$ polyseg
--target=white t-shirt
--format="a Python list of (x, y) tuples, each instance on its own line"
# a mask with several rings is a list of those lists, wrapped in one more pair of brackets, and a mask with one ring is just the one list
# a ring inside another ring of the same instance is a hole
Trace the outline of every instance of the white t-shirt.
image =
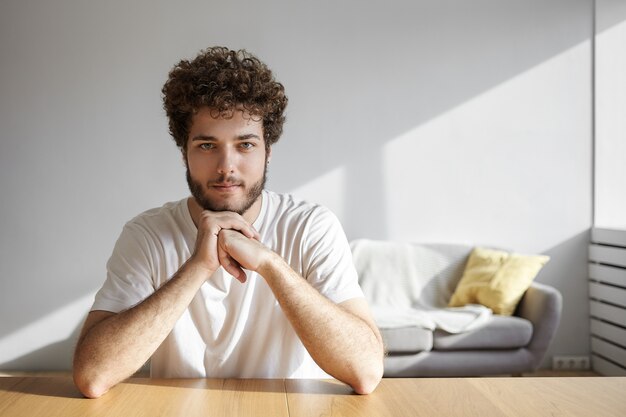
[[(243, 285), (220, 267), (202, 286), (171, 332), (153, 355), (151, 361), (152, 377), (277, 378), (328, 378), (327, 374), (314, 362), (294, 331), (265, 280), (257, 273), (246, 271), (247, 281)], [(324, 207), (299, 201), (290, 196), (263, 191), (262, 206), (254, 226), (261, 236), (261, 242), (283, 257), (290, 266), (322, 294), (335, 303), (362, 296), (347, 239), (336, 217)], [(103, 310), (117, 313), (139, 303), (170, 279), (190, 256), (195, 246), (197, 230), (188, 211), (187, 198), (143, 213), (126, 224), (107, 264), (107, 279), (97, 295), (91, 310)]]

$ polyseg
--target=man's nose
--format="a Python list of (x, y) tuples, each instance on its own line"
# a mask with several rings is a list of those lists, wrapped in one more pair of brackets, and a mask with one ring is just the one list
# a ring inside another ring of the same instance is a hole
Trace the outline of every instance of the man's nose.
[(236, 155), (232, 149), (224, 148), (220, 153), (219, 157), (218, 166), (218, 174), (229, 174), (234, 172), (235, 163)]

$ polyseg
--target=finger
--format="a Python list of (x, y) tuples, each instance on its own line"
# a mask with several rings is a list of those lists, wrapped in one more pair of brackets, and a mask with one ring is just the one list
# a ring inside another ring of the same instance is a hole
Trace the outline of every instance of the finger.
[(224, 266), (225, 270), (236, 279), (242, 283), (245, 283), (247, 277), (244, 270), (242, 269), (240, 265), (233, 260), (229, 255), (228, 257), (231, 261), (226, 265), (228, 266)]
[(242, 284), (246, 282), (247, 278), (247, 276), (245, 272), (241, 267), (237, 268), (237, 275), (233, 274), (232, 274), (238, 281), (242, 283)]
[(238, 231), (248, 238), (256, 239), (260, 239), (260, 235), (259, 232), (246, 222), (237, 220), (238, 219), (232, 219), (235, 220), (231, 223), (229, 223), (230, 227), (222, 227), (226, 229), (230, 229)]
[(245, 273), (238, 262), (237, 262), (223, 249), (221, 245), (218, 245), (218, 258), (220, 263), (226, 271), (239, 281), (245, 283), (247, 277)]
[(217, 251), (219, 263), (223, 266), (225, 270), (229, 271), (232, 267), (232, 259), (222, 247), (221, 245), (218, 245)]
[(202, 219), (208, 221), (214, 222), (220, 229), (232, 229), (240, 232), (250, 238), (260, 239), (260, 233), (239, 214), (231, 212), (213, 212), (206, 210), (202, 212)]

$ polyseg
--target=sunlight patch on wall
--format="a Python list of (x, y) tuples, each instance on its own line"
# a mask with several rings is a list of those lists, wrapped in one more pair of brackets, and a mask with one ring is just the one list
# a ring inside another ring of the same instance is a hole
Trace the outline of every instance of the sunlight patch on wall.
[(29, 324), (3, 337), (0, 341), (0, 364), (8, 362), (49, 345), (69, 338), (78, 326), (82, 325), (82, 323), (93, 302), (95, 292), (88, 294), (73, 302), (50, 313), (36, 321)]
[(586, 41), (485, 92), (387, 143), (383, 150), (387, 222), (391, 239), (407, 241), (435, 241), (483, 243), (496, 243), (531, 252), (549, 247), (577, 231), (588, 228), (590, 215), (590, 185), (591, 103), (590, 42)]

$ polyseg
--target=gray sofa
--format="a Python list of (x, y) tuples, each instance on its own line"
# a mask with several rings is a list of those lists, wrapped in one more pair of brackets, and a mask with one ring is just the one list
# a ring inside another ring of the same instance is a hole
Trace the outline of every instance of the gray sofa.
[[(492, 315), (485, 325), (474, 330), (453, 334), (437, 329), (433, 331), (419, 326), (411, 326), (400, 328), (380, 328), (388, 353), (385, 359), (385, 377), (423, 377), (474, 376), (502, 374), (518, 374), (536, 370), (540, 365), (559, 324), (562, 305), (561, 294), (552, 287), (534, 282), (524, 295), (512, 317)], [(355, 263), (365, 295), (371, 305), (385, 304), (389, 308), (410, 304), (416, 305), (433, 304), (446, 305), (461, 277), (472, 247), (464, 245), (432, 244), (411, 244), (417, 256), (411, 255), (410, 259), (384, 253), (380, 255), (368, 253), (367, 258), (355, 251)], [(411, 276), (371, 276), (378, 262), (396, 263), (411, 262)], [(426, 284), (416, 290), (412, 279), (418, 279)]]

